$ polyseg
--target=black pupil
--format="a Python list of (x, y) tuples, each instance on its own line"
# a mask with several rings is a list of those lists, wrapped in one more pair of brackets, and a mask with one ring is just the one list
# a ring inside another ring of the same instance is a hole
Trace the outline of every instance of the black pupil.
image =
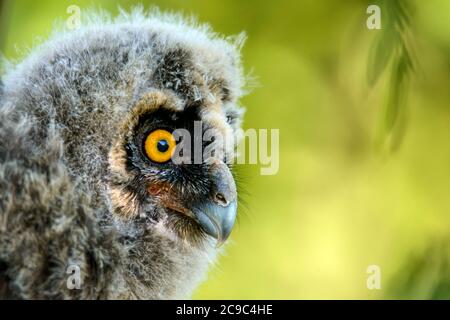
[(167, 151), (169, 148), (169, 143), (167, 142), (168, 141), (163, 139), (158, 141), (157, 146), (158, 151), (163, 153)]

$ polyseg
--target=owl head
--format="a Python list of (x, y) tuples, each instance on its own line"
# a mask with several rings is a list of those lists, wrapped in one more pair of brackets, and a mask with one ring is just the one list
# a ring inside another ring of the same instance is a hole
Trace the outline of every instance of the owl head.
[[(238, 105), (244, 83), (239, 50), (244, 36), (224, 38), (212, 32), (209, 28), (184, 19), (176, 15), (167, 15), (156, 12), (145, 14), (139, 11), (112, 19), (97, 15), (83, 21), (80, 29), (58, 33), (38, 48), (6, 78), (9, 101), (20, 108), (31, 110), (35, 118), (46, 122), (45, 128), (57, 128), (63, 143), (64, 161), (74, 179), (78, 180), (80, 188), (88, 188), (100, 207), (106, 208), (118, 222), (129, 223), (138, 220), (167, 229), (176, 237), (192, 243), (211, 237), (221, 243), (227, 239), (235, 222), (237, 207), (237, 191), (229, 163), (234, 156), (236, 138), (241, 122), (242, 110)], [(218, 136), (227, 142), (205, 159), (196, 155), (216, 144)], [(34, 134), (37, 145), (48, 138), (48, 130), (36, 128)], [(181, 156), (184, 161), (174, 161), (174, 155)], [(182, 143), (191, 147), (179, 150)]]

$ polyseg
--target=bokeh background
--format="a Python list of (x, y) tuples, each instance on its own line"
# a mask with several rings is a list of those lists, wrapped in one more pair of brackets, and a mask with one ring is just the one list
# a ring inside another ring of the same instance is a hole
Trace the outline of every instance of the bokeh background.
[[(343, 1), (283, 0), (279, 1), (239, 0), (83, 1), (49, 1), (0, 0), (0, 47), (6, 59), (20, 61), (28, 49), (51, 34), (56, 20), (64, 21), (70, 16), (66, 11), (70, 5), (79, 5), (82, 13), (95, 6), (117, 15), (119, 5), (127, 10), (140, 2), (146, 9), (156, 5), (164, 10), (179, 11), (197, 16), (200, 21), (210, 23), (215, 30), (227, 35), (246, 31), (248, 39), (242, 53), (246, 70), (256, 80), (252, 92), (241, 100), (247, 109), (244, 128), (280, 129), (280, 169), (277, 175), (261, 176), (258, 165), (242, 167), (244, 203), (241, 208), (239, 225), (232, 235), (232, 242), (206, 282), (195, 292), (194, 298), (222, 299), (309, 299), (450, 298), (450, 0), (394, 1), (361, 0)], [(366, 26), (368, 4), (381, 5), (382, 30), (369, 30)], [(381, 290), (369, 290), (366, 285), (367, 267), (375, 264), (381, 269)]]

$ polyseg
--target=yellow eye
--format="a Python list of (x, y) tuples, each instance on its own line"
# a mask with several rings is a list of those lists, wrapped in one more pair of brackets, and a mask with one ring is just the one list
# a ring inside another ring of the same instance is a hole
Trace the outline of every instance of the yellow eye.
[(152, 132), (147, 136), (144, 146), (146, 154), (151, 160), (155, 162), (160, 163), (166, 162), (170, 160), (175, 150), (176, 142), (172, 134), (164, 129), (159, 129)]

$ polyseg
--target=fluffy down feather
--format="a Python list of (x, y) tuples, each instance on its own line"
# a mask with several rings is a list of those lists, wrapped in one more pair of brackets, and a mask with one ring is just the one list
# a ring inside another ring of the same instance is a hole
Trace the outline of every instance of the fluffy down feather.
[[(194, 244), (178, 239), (162, 221), (151, 224), (141, 219), (123, 220), (114, 216), (107, 188), (109, 169), (108, 154), (120, 134), (117, 129), (130, 110), (149, 89), (165, 91), (175, 96), (180, 107), (198, 103), (202, 105), (205, 118), (216, 123), (228, 118), (227, 134), (232, 134), (239, 128), (242, 109), (238, 107), (238, 99), (243, 93), (244, 82), (239, 54), (243, 36), (225, 39), (214, 33), (206, 26), (200, 26), (179, 16), (137, 10), (130, 14), (124, 13), (114, 20), (103, 14), (89, 14), (79, 30), (57, 32), (5, 75), (0, 86), (0, 298), (38, 298), (83, 299), (131, 298), (150, 299), (186, 298), (204, 277), (208, 267), (215, 259), (216, 249), (211, 241), (204, 239), (201, 244)], [(67, 267), (75, 264), (81, 268), (82, 285), (80, 290), (68, 290), (67, 285)], [(221, 106), (220, 113), (213, 107), (219, 102)]]

